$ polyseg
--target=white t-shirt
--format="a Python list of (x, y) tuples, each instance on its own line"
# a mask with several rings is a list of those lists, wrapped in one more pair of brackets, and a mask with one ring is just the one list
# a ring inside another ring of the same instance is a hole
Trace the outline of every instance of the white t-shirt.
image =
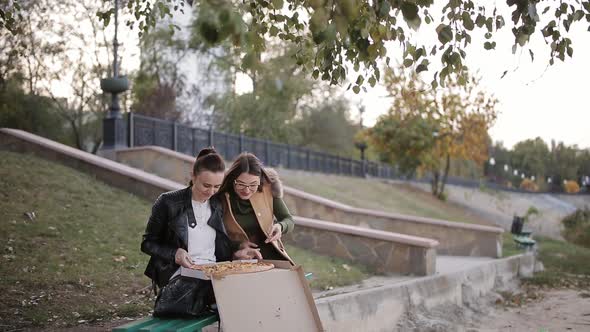
[[(204, 203), (193, 200), (191, 201), (196, 224), (193, 228), (187, 219), (188, 237), (188, 253), (192, 260), (196, 264), (204, 264), (216, 262), (215, 249), (215, 245), (216, 233), (215, 229), (208, 225), (207, 222), (211, 215), (211, 209), (209, 201), (203, 202)], [(180, 268), (172, 275), (171, 279), (180, 273)]]
[(203, 203), (192, 200), (192, 206), (196, 222), (196, 226), (194, 228), (188, 225), (188, 253), (195, 264), (203, 264), (216, 262), (215, 251), (215, 245), (216, 233), (215, 229), (208, 225), (207, 222), (211, 215), (211, 209), (209, 200)]

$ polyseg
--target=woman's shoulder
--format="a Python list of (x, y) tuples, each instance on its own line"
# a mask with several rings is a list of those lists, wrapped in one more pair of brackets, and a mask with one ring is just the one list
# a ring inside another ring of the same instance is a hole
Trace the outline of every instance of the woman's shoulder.
[(189, 199), (190, 195), (188, 195), (190, 190), (190, 187), (189, 187), (181, 189), (167, 192), (161, 194), (156, 201), (156, 203), (161, 202), (159, 203), (169, 204), (182, 203)]
[(265, 168), (264, 171), (269, 180), (270, 184), (271, 191), (274, 198), (282, 198), (283, 196), (283, 186), (277, 171), (275, 169), (271, 168)]

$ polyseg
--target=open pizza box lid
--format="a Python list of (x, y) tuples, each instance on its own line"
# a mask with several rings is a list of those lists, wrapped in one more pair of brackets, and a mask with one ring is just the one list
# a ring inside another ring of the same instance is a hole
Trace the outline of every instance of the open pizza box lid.
[(308, 283), (300, 266), (292, 266), (286, 261), (263, 260), (275, 265), (274, 269), (261, 272), (225, 275), (221, 278), (212, 278), (213, 285), (222, 327), (224, 332), (247, 331), (279, 331), (284, 332), (297, 331), (308, 332), (324, 331)]

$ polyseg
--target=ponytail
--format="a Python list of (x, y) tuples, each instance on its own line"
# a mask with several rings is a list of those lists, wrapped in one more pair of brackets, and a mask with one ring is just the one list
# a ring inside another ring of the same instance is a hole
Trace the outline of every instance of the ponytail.
[[(198, 154), (193, 167), (193, 173), (195, 176), (204, 171), (208, 171), (216, 173), (225, 171), (225, 163), (223, 159), (217, 152), (213, 147), (202, 148)], [(193, 186), (192, 180), (189, 182), (189, 186)]]

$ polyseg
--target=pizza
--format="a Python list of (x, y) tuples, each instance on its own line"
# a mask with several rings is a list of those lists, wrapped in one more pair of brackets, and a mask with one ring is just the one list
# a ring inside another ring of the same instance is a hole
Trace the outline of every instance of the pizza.
[(247, 262), (236, 261), (232, 262), (225, 262), (213, 264), (199, 265), (194, 265), (190, 268), (202, 271), (206, 275), (210, 277), (219, 277), (227, 275), (260, 272), (269, 270), (274, 268), (274, 265), (272, 263), (262, 262)]

